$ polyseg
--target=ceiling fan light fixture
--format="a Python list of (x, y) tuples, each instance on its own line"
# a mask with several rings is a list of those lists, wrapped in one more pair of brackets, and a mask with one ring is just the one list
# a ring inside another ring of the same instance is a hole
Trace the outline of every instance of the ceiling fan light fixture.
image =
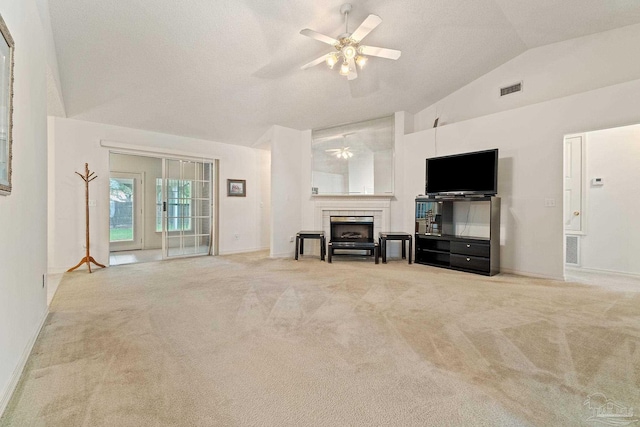
[(357, 65), (361, 69), (365, 66), (368, 59), (366, 56), (358, 55), (355, 60)]
[(341, 66), (340, 70), (340, 74), (344, 76), (347, 76), (349, 73), (349, 65), (345, 60)]
[(347, 60), (352, 59), (356, 56), (357, 51), (356, 50), (352, 45), (348, 44), (342, 49), (342, 53), (343, 55)]
[(330, 69), (334, 69), (333, 68), (338, 61), (338, 59), (336, 55), (331, 55), (327, 57), (326, 62)]

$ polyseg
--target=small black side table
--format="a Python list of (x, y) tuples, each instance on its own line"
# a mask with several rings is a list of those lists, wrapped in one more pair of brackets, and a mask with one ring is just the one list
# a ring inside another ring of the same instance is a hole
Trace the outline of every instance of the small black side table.
[(326, 246), (325, 239), (324, 231), (301, 231), (296, 234), (296, 239), (295, 260), (298, 260), (298, 256), (304, 254), (304, 239), (320, 239), (320, 252), (321, 260), (324, 261), (325, 259)]
[[(386, 263), (387, 246), (386, 244), (387, 240), (397, 240), (401, 241), (402, 251), (402, 259), (408, 258), (408, 264), (412, 263), (411, 257), (412, 249), (412, 238), (411, 234), (403, 232), (379, 232), (379, 242), (380, 250), (382, 254), (382, 263)], [(408, 257), (406, 251), (405, 244), (406, 241), (408, 241)]]

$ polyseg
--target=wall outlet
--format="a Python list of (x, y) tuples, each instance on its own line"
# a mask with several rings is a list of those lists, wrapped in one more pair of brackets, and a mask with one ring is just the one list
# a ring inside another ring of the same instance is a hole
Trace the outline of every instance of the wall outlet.
[(556, 207), (556, 200), (553, 198), (545, 198), (544, 201), (544, 206), (547, 207)]
[(89, 199), (88, 202), (89, 207), (96, 207), (96, 200), (94, 199)]
[(290, 236), (289, 238), (289, 242), (294, 242), (294, 236)]

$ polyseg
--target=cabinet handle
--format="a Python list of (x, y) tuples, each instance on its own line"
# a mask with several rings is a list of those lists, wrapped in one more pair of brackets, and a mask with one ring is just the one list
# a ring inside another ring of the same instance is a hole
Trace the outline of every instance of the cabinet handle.
[(466, 247), (469, 248), (470, 248), (470, 244), (467, 244)]
[(470, 258), (466, 258), (466, 261), (469, 262), (470, 260)]
[(574, 211), (574, 216), (579, 216), (580, 214), (580, 212), (578, 211)]

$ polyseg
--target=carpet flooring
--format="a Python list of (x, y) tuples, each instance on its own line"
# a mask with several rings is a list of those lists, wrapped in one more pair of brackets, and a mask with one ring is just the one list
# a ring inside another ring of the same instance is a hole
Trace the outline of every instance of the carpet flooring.
[(611, 411), (618, 411), (618, 420), (634, 421), (634, 415), (624, 410), (640, 407), (640, 292), (613, 292), (600, 287), (506, 275), (486, 277), (397, 261), (376, 265), (369, 259), (337, 257), (331, 265), (309, 255), (298, 261), (271, 258), (265, 252), (145, 263), (64, 274), (50, 309), (50, 313), (8, 407), (0, 421), (0, 426), (345, 426), (398, 425), (455, 426), (544, 426), (595, 425), (593, 415), (602, 415), (597, 421), (610, 420)]

